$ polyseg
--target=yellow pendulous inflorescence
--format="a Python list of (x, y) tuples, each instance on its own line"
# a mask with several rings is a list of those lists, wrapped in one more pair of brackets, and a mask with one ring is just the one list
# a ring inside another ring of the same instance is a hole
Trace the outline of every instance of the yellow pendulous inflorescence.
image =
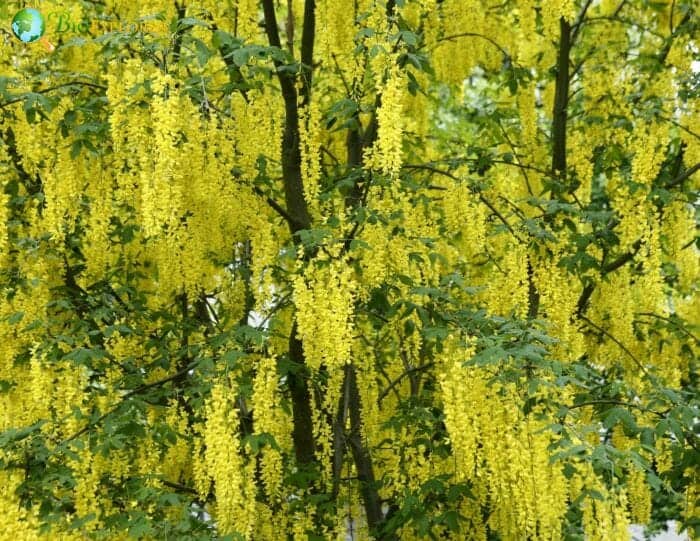
[[(469, 364), (482, 350), (475, 333), (430, 320), (436, 291), (448, 287), (454, 303), (480, 307), (489, 318), (538, 319), (551, 354), (565, 365), (586, 358), (595, 369), (614, 373), (617, 384), (651, 393), (653, 382), (676, 388), (688, 381), (699, 345), (671, 323), (700, 324), (695, 200), (677, 187), (697, 190), (700, 172), (677, 178), (700, 160), (700, 97), (679, 100), (700, 42), (679, 30), (693, 2), (589, 2), (573, 0), (451, 0), (268, 2), (276, 9), (280, 47), (267, 52), (264, 3), (253, 0), (214, 0), (76, 2), (44, 0), (37, 8), (89, 23), (89, 34), (56, 31), (57, 14), (47, 20), (47, 39), (57, 46), (54, 52), (16, 40), (7, 29), (20, 2), (11, 2), (0, 38), (0, 177), (6, 187), (0, 195), (0, 498), (0, 540), (175, 539), (180, 535), (140, 523), (208, 524), (201, 537), (254, 540), (313, 539), (370, 539), (354, 444), (368, 450), (383, 502), (425, 494), (430, 479), (448, 479), (469, 492), (450, 501), (462, 526), (452, 530), (447, 500), (434, 503), (439, 520), (428, 528), (433, 539), (560, 540), (575, 506), (583, 539), (630, 540), (629, 525), (651, 520), (652, 492), (643, 465), (630, 461), (604, 474), (591, 457), (601, 442), (618, 453), (639, 451), (660, 475), (676, 461), (661, 435), (643, 448), (618, 425), (606, 433), (593, 404), (578, 404), (557, 420), (546, 404), (571, 404), (574, 392), (553, 375), (525, 371), (509, 379), (498, 378), (512, 359), (506, 351), (498, 363)], [(290, 382), (301, 376), (286, 368), (296, 345), (304, 356), (316, 460), (322, 465), (314, 488), (299, 480)], [(552, 166), (553, 116), (561, 25), (577, 29), (570, 57), (567, 175)], [(285, 122), (293, 105), (298, 113), (298, 161), (311, 227), (291, 235), (285, 211)], [(313, 76), (307, 95), (299, 62), (307, 5), (315, 5)], [(680, 513), (697, 519), (698, 465), (686, 464)], [(57, 477), (41, 490), (28, 483), (35, 451)], [(338, 502), (332, 519), (300, 500), (322, 489)], [(290, 72), (296, 99), (285, 102), (276, 73)], [(408, 397), (418, 402), (427, 394), (409, 422), (395, 422)], [(408, 520), (396, 530), (401, 540), (428, 538)], [(634, 418), (654, 428), (658, 416), (642, 407)], [(351, 400), (361, 402), (362, 427), (347, 412)], [(423, 428), (431, 415), (442, 428), (439, 440)], [(348, 148), (353, 137), (365, 138), (351, 165)], [(595, 244), (606, 228), (615, 228), (611, 245)], [(664, 54), (652, 76), (642, 60)], [(584, 212), (598, 197), (608, 201), (598, 214)], [(132, 420), (123, 428), (109, 423), (114, 412)], [(348, 439), (345, 457), (334, 455), (339, 437)], [(557, 446), (565, 430), (574, 453)], [(488, 77), (511, 69), (513, 81)], [(140, 31), (119, 30), (132, 20)], [(549, 206), (557, 192), (566, 204)], [(163, 490), (182, 495), (158, 500)], [(653, 96), (655, 112), (641, 107)], [(347, 383), (352, 371), (358, 397)], [(120, 315), (99, 311), (102, 302)], [(128, 526), (113, 517), (131, 516)]]

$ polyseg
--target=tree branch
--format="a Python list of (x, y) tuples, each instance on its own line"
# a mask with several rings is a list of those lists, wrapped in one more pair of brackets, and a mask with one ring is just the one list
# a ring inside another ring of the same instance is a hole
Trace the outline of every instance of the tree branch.
[(396, 537), (392, 535), (386, 535), (380, 536), (380, 530), (384, 520), (381, 500), (376, 485), (376, 481), (373, 469), (372, 459), (367, 445), (363, 443), (362, 424), (362, 409), (356, 375), (356, 368), (352, 365), (346, 365), (345, 376), (349, 381), (349, 396), (350, 432), (348, 440), (357, 471), (367, 523), (372, 534), (383, 541), (395, 541)]
[(380, 394), (378, 397), (378, 403), (381, 403), (383, 399), (387, 396), (389, 392), (393, 390), (395, 386), (399, 384), (403, 378), (408, 376), (414, 373), (429, 369), (434, 366), (434, 362), (430, 362), (416, 367), (411, 367), (407, 369), (390, 383)]
[(560, 39), (557, 66), (557, 73), (553, 111), (552, 132), (553, 149), (552, 154), (552, 176), (559, 176), (562, 180), (566, 180), (566, 134), (569, 85), (569, 58), (571, 46), (571, 29), (569, 23), (561, 16), (560, 21)]
[(610, 339), (622, 349), (634, 362), (644, 374), (645, 376), (650, 377), (649, 373), (644, 366), (630, 351), (625, 345), (605, 329), (593, 322), (588, 318), (584, 315), (579, 315), (579, 318), (586, 322), (586, 323), (606, 336)]
[(667, 322), (700, 345), (700, 339), (681, 325), (677, 323), (670, 318), (657, 314), (650, 312), (637, 312), (636, 315), (642, 316), (653, 317)]
[(106, 86), (94, 83), (78, 81), (69, 82), (61, 84), (51, 87), (28, 92), (25, 93), (16, 98), (12, 99), (0, 104), (0, 108), (1, 108), (26, 100), (26, 94), (44, 94), (63, 88), (73, 86), (83, 86), (103, 90), (107, 90)]
[(294, 19), (293, 0), (287, 0), (287, 19), (286, 28), (287, 48), (289, 52), (292, 57), (294, 54), (294, 36), (295, 30), (294, 23)]
[[(618, 269), (634, 258), (641, 246), (641, 241), (639, 240), (632, 245), (633, 250), (620, 256), (615, 260), (605, 265), (601, 269), (601, 276), (603, 276)], [(580, 318), (587, 308), (591, 296), (596, 286), (595, 282), (589, 282), (584, 288), (577, 302), (577, 314)]]
[[(502, 214), (479, 190), (471, 190), (478, 195), (480, 201), (491, 210), (494, 215), (503, 223), (508, 230), (519, 242), (523, 243), (524, 241), (517, 234), (513, 228)], [(449, 171), (445, 171), (431, 165), (415, 164), (413, 165), (407, 165), (403, 168), (417, 169), (421, 169), (445, 176), (459, 183), (463, 181)]]
[(134, 395), (139, 394), (145, 391), (180, 379), (197, 366), (197, 362), (190, 362), (190, 363), (173, 374), (151, 383), (145, 384), (129, 391), (123, 395), (122, 400), (127, 399)]
[(486, 40), (499, 50), (503, 54), (506, 59), (510, 59), (513, 57), (504, 48), (491, 38), (485, 35), (479, 33), (469, 32), (464, 32), (456, 34), (443, 37), (438, 40), (438, 44), (442, 42), (449, 41), (453, 41), (459, 38), (464, 37), (477, 37)]
[(682, 183), (695, 173), (700, 170), (700, 163), (697, 163), (669, 182), (665, 187), (667, 188), (672, 188)]
[(315, 35), (315, 0), (305, 0), (303, 28), (301, 50), (301, 71), (302, 85), (300, 93), (301, 97), (301, 106), (307, 106), (310, 99), (313, 70), (313, 59)]
[(665, 416), (663, 413), (649, 409), (643, 406), (629, 402), (619, 400), (607, 399), (602, 399), (600, 400), (592, 400), (571, 405), (565, 407), (570, 410), (588, 406), (601, 405), (617, 405), (636, 409), (640, 411), (651, 413), (663, 418)]
[[(297, 96), (293, 75), (287, 70), (282, 70), (282, 63), (278, 60), (274, 60), (285, 105), (285, 124), (282, 145), (282, 165), (286, 204), (290, 231), (294, 237), (299, 230), (310, 228), (311, 220), (304, 194), (303, 183), (301, 175), (301, 161)], [(273, 0), (263, 0), (264, 19), (265, 29), (271, 46), (281, 48), (280, 39)], [(309, 37), (306, 27), (304, 33), (307, 50), (301, 54), (306, 55), (313, 53), (313, 36)], [(302, 84), (310, 87), (310, 73), (308, 79)], [(313, 0), (307, 0), (307, 9), (309, 1), (313, 5)], [(308, 100), (308, 94), (301, 94)], [(309, 40), (312, 44), (310, 50), (308, 44)]]
[(571, 41), (572, 46), (575, 41), (576, 37), (582, 26), (584, 21), (585, 15), (587, 11), (592, 3), (592, 0), (587, 0), (581, 11), (577, 17), (576, 21), (572, 28)]
[(287, 213), (285, 209), (274, 200), (268, 196), (266, 196), (262, 190), (257, 186), (253, 186), (253, 189), (256, 194), (264, 198), (269, 206), (275, 210), (292, 228), (293, 224), (293, 220), (291, 216)]

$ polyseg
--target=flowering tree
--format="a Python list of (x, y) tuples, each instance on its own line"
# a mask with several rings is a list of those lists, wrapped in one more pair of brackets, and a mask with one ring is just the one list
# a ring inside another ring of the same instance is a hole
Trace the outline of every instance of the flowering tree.
[(698, 534), (698, 282), (697, 203), (700, 162), (700, 77), (691, 68), (700, 26), (693, 1), (523, 0), (292, 0), (56, 1), (42, 3), (66, 31), (48, 32), (54, 51), (15, 40), (4, 21), (0, 57), (0, 164), (4, 186), (0, 208), (0, 479), (1, 539), (342, 539), (349, 531), (355, 539), (626, 539), (629, 522), (650, 524), (672, 518)]

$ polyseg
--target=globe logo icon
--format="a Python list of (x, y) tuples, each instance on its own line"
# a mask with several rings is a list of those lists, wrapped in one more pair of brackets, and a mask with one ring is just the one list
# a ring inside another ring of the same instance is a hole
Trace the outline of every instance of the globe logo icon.
[(11, 27), (13, 32), (18, 39), (25, 43), (30, 43), (36, 41), (42, 37), (45, 31), (45, 22), (43, 17), (38, 10), (31, 8), (25, 8), (16, 13), (12, 21)]

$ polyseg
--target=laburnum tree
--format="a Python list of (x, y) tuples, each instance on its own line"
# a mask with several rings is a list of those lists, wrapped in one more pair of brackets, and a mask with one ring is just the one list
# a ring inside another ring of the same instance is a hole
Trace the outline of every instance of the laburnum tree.
[(700, 141), (699, 21), (696, 0), (105, 0), (40, 1), (53, 49), (18, 41), (10, 32), (11, 15), (25, 3), (6, 2), (0, 49), (0, 503), (0, 540), (145, 539), (314, 540), (326, 539), (625, 540), (631, 523), (655, 527), (672, 518), (692, 536), (700, 534), (698, 357), (700, 312), (697, 219)]

